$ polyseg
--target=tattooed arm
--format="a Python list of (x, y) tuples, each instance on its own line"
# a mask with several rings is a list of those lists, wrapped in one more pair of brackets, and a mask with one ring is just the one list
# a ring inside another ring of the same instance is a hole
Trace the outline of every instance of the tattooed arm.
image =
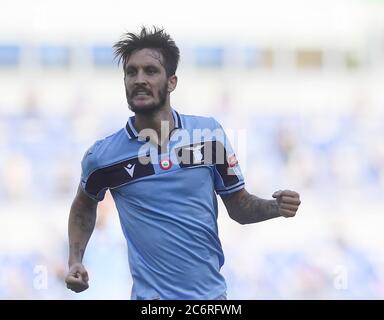
[(69, 261), (68, 259), (69, 271), (65, 280), (68, 288), (76, 292), (80, 292), (88, 288), (88, 274), (82, 263), (83, 256), (90, 237), (95, 227), (97, 202), (88, 197), (79, 186), (75, 199), (72, 204), (70, 211), (68, 225), (69, 249)]
[(297, 192), (288, 190), (278, 191), (271, 195), (277, 200), (268, 200), (259, 198), (249, 193), (244, 189), (222, 198), (230, 217), (241, 224), (247, 224), (259, 222), (281, 216), (288, 217), (294, 217), (301, 202), (299, 194)]

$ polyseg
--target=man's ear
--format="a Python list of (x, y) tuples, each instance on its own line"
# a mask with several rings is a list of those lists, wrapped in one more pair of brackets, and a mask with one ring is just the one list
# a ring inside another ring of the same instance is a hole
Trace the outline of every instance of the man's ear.
[(177, 80), (178, 80), (176, 75), (173, 75), (168, 78), (168, 91), (169, 93), (175, 90), (175, 89), (177, 85)]

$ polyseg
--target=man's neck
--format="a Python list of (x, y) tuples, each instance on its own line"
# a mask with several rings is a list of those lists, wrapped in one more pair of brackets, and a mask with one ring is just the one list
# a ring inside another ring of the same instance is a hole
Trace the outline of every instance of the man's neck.
[[(170, 106), (166, 106), (152, 113), (148, 114), (135, 114), (135, 121), (134, 125), (139, 134), (142, 129), (146, 131), (143, 132), (145, 136), (148, 136), (148, 132), (152, 141), (160, 145), (161, 145), (168, 139), (170, 132), (174, 129), (175, 125), (172, 113), (172, 110)], [(149, 134), (152, 129), (154, 134)], [(151, 129), (151, 130), (145, 130), (145, 129)]]

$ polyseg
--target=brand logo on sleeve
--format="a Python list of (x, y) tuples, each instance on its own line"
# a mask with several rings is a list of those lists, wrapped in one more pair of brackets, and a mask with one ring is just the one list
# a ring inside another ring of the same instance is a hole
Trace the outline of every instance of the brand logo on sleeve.
[(229, 156), (227, 162), (228, 160), (228, 166), (231, 168), (236, 167), (234, 166), (238, 165), (238, 161), (234, 153), (233, 155)]

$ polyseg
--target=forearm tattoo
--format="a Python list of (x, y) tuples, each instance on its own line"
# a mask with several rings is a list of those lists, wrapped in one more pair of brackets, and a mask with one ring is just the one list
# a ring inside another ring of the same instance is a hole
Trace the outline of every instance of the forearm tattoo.
[(92, 233), (95, 225), (96, 217), (96, 206), (89, 206), (85, 205), (80, 201), (75, 201), (72, 206), (69, 221), (69, 226), (70, 254), (69, 263), (77, 262), (82, 260), (88, 240)]
[(225, 201), (226, 206), (228, 210), (230, 216), (235, 220), (242, 224), (246, 224), (258, 222), (266, 220), (280, 216), (278, 206), (275, 200), (268, 200), (259, 198), (251, 194), (244, 190), (238, 194), (232, 197)]
[(95, 215), (84, 212), (76, 212), (75, 215), (75, 224), (80, 227), (81, 231), (91, 233), (93, 230), (95, 223)]
[(83, 258), (85, 250), (84, 249), (80, 244), (79, 242), (75, 242), (73, 246), (74, 252), (74, 254), (75, 256), (80, 258), (81, 259)]

